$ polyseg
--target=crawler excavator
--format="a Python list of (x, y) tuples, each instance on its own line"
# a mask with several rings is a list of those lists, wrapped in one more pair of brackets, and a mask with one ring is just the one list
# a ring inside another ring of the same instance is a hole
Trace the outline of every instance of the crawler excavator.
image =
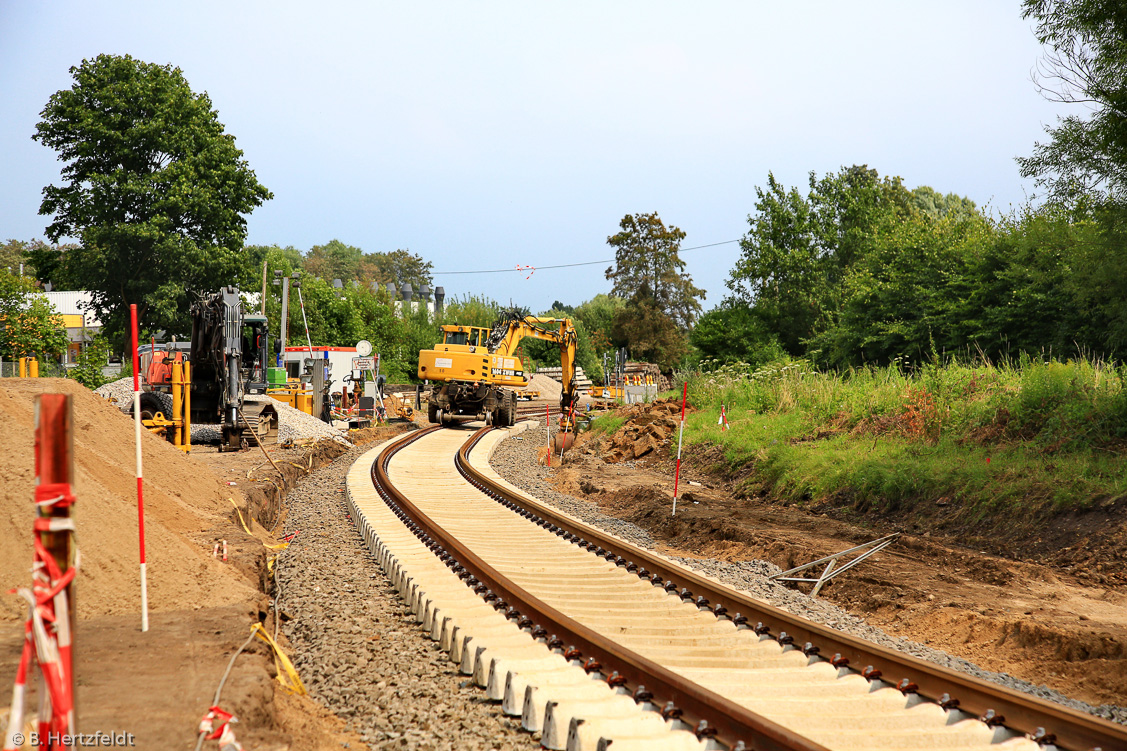
[(505, 427), (516, 422), (516, 389), (527, 385), (522, 362), (514, 353), (523, 338), (531, 337), (559, 344), (562, 376), (559, 429), (553, 440), (553, 449), (557, 451), (569, 449), (574, 440), (574, 422), (573, 411), (578, 395), (574, 385), (577, 335), (571, 319), (546, 318), (522, 315), (516, 311), (504, 311), (492, 328), (451, 325), (442, 325), (443, 340), (432, 349), (420, 351), (417, 376), (434, 384), (428, 403), (428, 416), (431, 423), (448, 423), (459, 417), (483, 419), (489, 424)]
[(254, 432), (263, 444), (277, 441), (278, 415), (272, 400), (244, 401), (245, 394), (266, 391), (266, 368), (269, 344), (266, 317), (243, 312), (239, 289), (227, 286), (218, 292), (201, 296), (191, 307), (192, 337), (190, 342), (139, 347), (144, 392), (140, 397), (143, 420), (170, 413), (171, 362), (186, 355), (191, 364), (190, 422), (194, 424), (219, 424), (221, 431), (220, 451), (237, 450), (243, 445), (246, 431)]

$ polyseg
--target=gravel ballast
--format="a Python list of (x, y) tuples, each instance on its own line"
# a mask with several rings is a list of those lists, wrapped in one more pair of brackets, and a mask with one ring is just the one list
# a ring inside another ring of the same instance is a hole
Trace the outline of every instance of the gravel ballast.
[(301, 531), (293, 544), (280, 555), (277, 564), (281, 612), (290, 619), (281, 626), (292, 647), (294, 663), (311, 695), (347, 722), (374, 749), (442, 750), (451, 749), (539, 749), (539, 744), (519, 729), (519, 718), (504, 717), (421, 629), (369, 552), (347, 512), (343, 482), (351, 466), (370, 446), (355, 448), (302, 480), (288, 496), (286, 532)]
[[(732, 563), (712, 559), (676, 558), (680, 563), (792, 613), (843, 632), (967, 674), (1123, 724), (1127, 724), (1127, 708), (1111, 705), (1094, 706), (1070, 698), (1045, 686), (1039, 686), (1009, 675), (985, 670), (966, 660), (915, 642), (892, 636), (833, 604), (771, 581), (767, 577), (780, 571), (773, 563), (759, 560), (749, 560)], [(556, 491), (547, 479), (553, 471), (537, 462), (537, 450), (544, 442), (533, 429), (497, 445), (490, 462), (494, 470), (509, 482), (543, 502), (631, 543), (651, 550), (655, 548), (654, 540), (648, 532), (635, 524), (603, 514), (595, 504)]]

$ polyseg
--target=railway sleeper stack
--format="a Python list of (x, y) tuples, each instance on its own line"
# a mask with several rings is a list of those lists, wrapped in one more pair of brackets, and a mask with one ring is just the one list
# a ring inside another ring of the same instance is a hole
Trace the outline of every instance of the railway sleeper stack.
[[(558, 629), (589, 629), (614, 642), (614, 657), (626, 664), (654, 663), (660, 672), (691, 683), (732, 717), (754, 717), (782, 741), (754, 746), (777, 749), (896, 749), (943, 748), (1039, 751), (1048, 739), (1017, 734), (993, 718), (967, 714), (955, 702), (943, 705), (920, 697), (911, 685), (882, 681), (880, 672), (849, 667), (740, 618), (661, 586), (619, 557), (598, 555), (527, 509), (544, 508), (496, 475), (487, 463), (495, 444), (511, 431), (494, 430), (484, 435), (468, 459), (475, 476), (528, 500), (520, 515), (494, 490), (480, 490), (459, 474), (453, 456), (469, 435), (466, 431), (438, 430), (405, 447), (393, 463), (384, 454), (385, 445), (369, 451), (351, 469), (348, 479), (349, 509), (358, 530), (423, 629), (505, 714), (520, 717), (524, 729), (539, 734), (543, 748), (603, 751), (613, 741), (613, 751), (721, 748), (707, 722), (689, 724), (641, 686), (628, 686), (614, 672), (545, 632), (465, 571), (457, 559), (471, 554), (492, 572), (507, 577), (493, 586), (507, 587), (513, 601), (527, 593), (563, 614)], [(452, 554), (424, 529), (451, 534)], [(375, 462), (395, 493), (374, 485)], [(559, 524), (582, 523), (562, 514)], [(661, 555), (661, 566), (676, 564)]]

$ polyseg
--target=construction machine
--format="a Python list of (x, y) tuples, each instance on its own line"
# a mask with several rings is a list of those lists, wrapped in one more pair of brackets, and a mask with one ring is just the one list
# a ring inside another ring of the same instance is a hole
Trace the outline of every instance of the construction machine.
[(574, 385), (577, 335), (571, 320), (528, 316), (515, 311), (503, 311), (492, 328), (452, 325), (442, 325), (443, 340), (432, 349), (420, 351), (417, 376), (435, 383), (428, 404), (428, 417), (431, 423), (447, 423), (458, 417), (484, 419), (489, 425), (510, 426), (516, 422), (516, 390), (527, 385), (522, 361), (514, 352), (526, 336), (558, 343), (560, 352), (562, 388), (559, 429), (552, 442), (555, 451), (570, 449), (575, 433), (573, 410), (579, 394)]
[[(191, 306), (192, 341), (140, 347), (141, 367), (147, 391), (168, 394), (172, 388), (172, 364), (186, 355), (191, 365), (190, 402), (190, 423), (220, 424), (221, 429), (220, 451), (241, 449), (246, 431), (253, 431), (263, 443), (276, 441), (278, 414), (270, 399), (259, 402), (243, 400), (247, 393), (266, 393), (266, 373), (269, 344), (266, 317), (243, 312), (239, 289), (228, 286), (219, 292), (203, 296)], [(159, 417), (167, 405), (156, 393), (147, 393), (141, 399), (142, 418), (149, 419)]]
[(250, 430), (257, 434), (260, 441), (276, 440), (278, 419), (276, 410), (270, 401), (244, 402), (244, 394), (257, 392), (265, 394), (268, 351), (267, 319), (262, 315), (244, 315), (238, 288), (226, 287), (220, 292), (200, 298), (191, 308), (193, 326), (190, 359), (192, 366), (191, 418), (193, 422), (220, 423), (222, 433), (221, 450), (237, 450), (241, 448), (244, 432)]

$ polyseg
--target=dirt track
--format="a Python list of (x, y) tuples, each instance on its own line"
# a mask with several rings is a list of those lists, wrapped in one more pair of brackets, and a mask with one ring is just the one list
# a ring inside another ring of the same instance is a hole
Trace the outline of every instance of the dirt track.
[[(584, 437), (562, 467), (550, 473), (557, 489), (598, 505), (603, 512), (639, 524), (676, 555), (733, 561), (758, 558), (789, 568), (895, 531), (905, 532), (894, 546), (829, 584), (821, 595), (891, 633), (964, 657), (988, 669), (1011, 674), (1096, 705), (1127, 704), (1127, 593), (1120, 584), (1092, 584), (1067, 570), (1088, 571), (1085, 561), (1106, 569), (1111, 561), (1092, 561), (1093, 552), (1081, 535), (1072, 539), (1073, 556), (1058, 551), (1051, 565), (1041, 565), (1040, 540), (1030, 539), (1026, 549), (1010, 540), (1006, 548), (1018, 558), (1005, 558), (962, 546), (959, 541), (926, 527), (926, 520), (860, 515), (845, 520), (831, 507), (816, 512), (763, 498), (737, 499), (730, 479), (709, 473), (716, 459), (700, 451), (688, 452), (683, 467), (677, 517), (671, 516), (674, 463), (668, 459), (673, 422), (669, 404), (650, 409), (635, 408), (622, 414), (635, 418), (607, 439)], [(1120, 555), (1112, 544), (1099, 547)]]

